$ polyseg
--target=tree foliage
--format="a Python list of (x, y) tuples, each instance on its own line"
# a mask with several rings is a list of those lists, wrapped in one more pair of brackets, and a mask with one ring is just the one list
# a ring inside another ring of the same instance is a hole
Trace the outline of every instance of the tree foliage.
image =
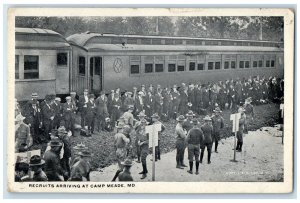
[(278, 41), (283, 40), (283, 29), (284, 25), (283, 21), (283, 17), (231, 17), (227, 16), (207, 17), (194, 16), (190, 17), (167, 17), (163, 16), (155, 17), (37, 17), (31, 16), (33, 17), (16, 17), (16, 27), (26, 27), (52, 29), (66, 37), (76, 33), (81, 33), (86, 31), (102, 33), (127, 34), (150, 35), (177, 36), (216, 38), (247, 39), (258, 40), (260, 39), (260, 31), (262, 27), (262, 39)]

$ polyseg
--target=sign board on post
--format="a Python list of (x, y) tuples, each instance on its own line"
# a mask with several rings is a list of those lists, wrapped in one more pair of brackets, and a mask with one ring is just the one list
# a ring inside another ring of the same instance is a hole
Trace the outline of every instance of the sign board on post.
[(236, 133), (235, 134), (234, 139), (234, 157), (232, 161), (235, 162), (236, 162), (236, 142), (237, 132), (239, 129), (239, 119), (241, 118), (241, 114), (239, 113), (235, 113), (237, 114), (231, 114), (230, 119), (231, 120), (233, 121), (233, 125), (232, 132)]
[(38, 150), (34, 150), (20, 153), (16, 153), (15, 156), (16, 163), (20, 162), (24, 162), (29, 163), (31, 157), (35, 155), (41, 156), (41, 151), (39, 148)]
[(146, 134), (149, 134), (149, 148), (153, 147), (152, 148), (152, 181), (155, 181), (155, 147), (158, 146), (158, 132), (161, 131), (161, 124), (154, 124), (152, 125), (146, 126), (145, 131)]

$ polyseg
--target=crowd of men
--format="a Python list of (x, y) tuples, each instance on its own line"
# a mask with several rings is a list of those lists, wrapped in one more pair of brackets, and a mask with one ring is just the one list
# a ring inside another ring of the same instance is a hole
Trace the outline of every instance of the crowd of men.
[[(165, 128), (162, 123), (171, 119), (176, 119), (178, 123), (175, 130), (177, 138), (176, 143), (177, 154), (176, 159), (176, 168), (180, 169), (187, 167), (184, 162), (184, 150), (188, 147), (189, 173), (193, 173), (193, 159), (196, 163), (196, 174), (199, 174), (199, 165), (203, 159), (205, 149), (207, 149), (208, 156), (207, 163), (211, 163), (211, 153), (213, 144), (217, 153), (221, 130), (224, 126), (224, 120), (221, 114), (222, 110), (229, 109), (233, 112), (239, 112), (243, 115), (240, 121), (240, 130), (238, 134), (237, 150), (241, 152), (243, 143), (243, 131), (247, 132), (247, 119), (254, 117), (253, 105), (270, 102), (278, 102), (283, 97), (284, 87), (283, 79), (273, 77), (267, 78), (257, 76), (246, 79), (229, 80), (202, 84), (187, 84), (183, 83), (179, 86), (175, 85), (163, 88), (158, 84), (147, 87), (143, 85), (139, 88), (133, 86), (133, 91), (126, 91), (122, 94), (119, 88), (108, 93), (102, 91), (98, 97), (93, 94), (89, 94), (88, 90), (84, 90), (83, 94), (78, 96), (75, 92), (71, 92), (65, 103), (61, 103), (61, 98), (49, 94), (40, 103), (37, 93), (32, 93), (32, 99), (21, 108), (17, 100), (15, 102), (16, 139), (15, 152), (25, 152), (33, 145), (47, 143), (47, 149), (43, 156), (34, 156), (29, 160), (29, 164), (17, 163), (16, 168), (17, 177), (23, 177), (18, 173), (31, 169), (31, 179), (36, 181), (40, 180), (57, 181), (76, 181), (89, 180), (90, 165), (89, 161), (92, 155), (84, 145), (80, 144), (71, 149), (70, 141), (71, 137), (76, 135), (75, 128), (81, 128), (81, 135), (90, 136), (96, 132), (117, 130), (115, 138), (116, 155), (119, 167), (113, 180), (128, 181), (132, 179), (130, 172), (131, 159), (137, 157), (137, 162), (142, 163), (142, 180), (146, 177), (148, 173), (146, 159), (149, 152), (148, 135), (145, 131), (145, 126), (156, 123), (160, 123), (162, 127), (159, 136), (159, 140)], [(160, 160), (160, 143), (155, 149), (155, 161)], [(200, 126), (196, 115), (206, 115), (204, 119), (204, 125)], [(79, 117), (81, 125), (77, 124)]]

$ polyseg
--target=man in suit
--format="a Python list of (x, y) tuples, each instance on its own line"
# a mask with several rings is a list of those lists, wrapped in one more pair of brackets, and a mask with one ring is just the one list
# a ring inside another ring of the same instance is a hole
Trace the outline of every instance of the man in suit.
[(90, 152), (86, 151), (83, 151), (78, 153), (78, 154), (80, 157), (80, 159), (72, 166), (71, 170), (70, 181), (90, 181), (90, 173), (91, 169), (90, 162), (92, 154)]
[(75, 121), (76, 107), (74, 105), (70, 96), (67, 96), (66, 98), (66, 102), (63, 106), (63, 118), (64, 116), (65, 126), (67, 131), (71, 131), (73, 136), (74, 136), (74, 125)]
[(177, 163), (176, 168), (183, 169), (184, 165), (184, 158), (185, 144), (186, 134), (187, 134), (186, 130), (184, 130), (182, 126), (185, 119), (183, 115), (181, 115), (176, 119), (178, 122), (175, 129), (176, 135), (177, 135), (176, 140), (176, 147), (177, 151), (176, 156), (176, 161)]
[(107, 99), (107, 103), (108, 113), (110, 116), (112, 113), (113, 105), (112, 107), (112, 102), (114, 99), (115, 95), (115, 91), (113, 90), (110, 91), (112, 92), (108, 95)]
[(219, 140), (220, 140), (221, 136), (221, 132), (224, 127), (224, 120), (220, 113), (222, 112), (218, 106), (214, 111), (215, 115), (210, 119), (212, 119), (213, 131), (213, 140), (215, 143), (215, 152), (218, 153), (217, 149)]
[(140, 112), (144, 110), (144, 103), (145, 103), (144, 101), (143, 92), (139, 91), (138, 94), (138, 95), (135, 100), (135, 115), (139, 114)]
[(53, 127), (57, 129), (59, 126), (60, 122), (62, 118), (62, 109), (61, 98), (57, 97), (56, 97), (52, 105), (53, 111), (54, 109), (54, 114)]
[(148, 91), (147, 95), (145, 99), (145, 112), (147, 116), (147, 117), (151, 117), (153, 113), (154, 109), (154, 98), (151, 92), (152, 91)]
[(79, 99), (78, 109), (81, 115), (81, 127), (83, 128), (86, 124), (86, 113), (87, 105), (86, 105), (89, 101), (88, 89), (85, 89), (83, 95), (80, 96)]
[(42, 105), (41, 111), (42, 113), (43, 123), (45, 135), (45, 138), (48, 140), (50, 140), (50, 138), (49, 134), (51, 131), (53, 127), (54, 113), (54, 108), (53, 110), (52, 105), (54, 98), (52, 95), (47, 95), (45, 98), (44, 105)]
[(87, 104), (86, 102), (86, 125), (88, 128), (88, 132), (89, 134), (93, 134), (94, 132), (94, 124), (96, 112), (96, 105), (94, 100), (95, 98), (94, 94), (90, 94), (89, 96), (89, 100)]
[(32, 144), (31, 136), (30, 133), (30, 129), (28, 125), (27, 125), (23, 122), (25, 118), (20, 113), (15, 119), (16, 124), (15, 129), (15, 151), (18, 152), (22, 145), (26, 145), (30, 147)]
[(161, 93), (161, 89), (159, 88), (158, 88), (154, 98), (154, 112), (157, 113), (160, 117), (162, 114), (163, 98)]
[(188, 91), (187, 87), (184, 87), (181, 92), (180, 95), (179, 111), (179, 112), (181, 115), (185, 115), (186, 114), (188, 110), (188, 105), (187, 107), (188, 101)]
[(103, 132), (105, 125), (105, 118), (108, 117), (109, 117), (107, 106), (107, 98), (105, 94), (105, 91), (101, 91), (100, 94), (100, 95), (96, 100), (95, 102), (96, 106), (96, 127), (98, 132), (100, 132), (101, 129)]
[(172, 101), (173, 111), (172, 110), (173, 114), (171, 117), (173, 118), (177, 118), (177, 117), (179, 113), (180, 96), (180, 94), (178, 90), (177, 91), (177, 87), (176, 83), (173, 87), (173, 89), (171, 93), (173, 100), (172, 99), (173, 103)]
[(204, 119), (205, 123), (201, 126), (201, 130), (202, 130), (204, 137), (204, 141), (202, 146), (201, 147), (200, 162), (201, 164), (203, 159), (205, 148), (207, 148), (208, 156), (208, 157), (207, 161), (209, 165), (211, 162), (211, 152), (213, 141), (212, 134), (213, 136), (213, 128), (211, 124), (211, 118), (208, 116), (207, 115)]

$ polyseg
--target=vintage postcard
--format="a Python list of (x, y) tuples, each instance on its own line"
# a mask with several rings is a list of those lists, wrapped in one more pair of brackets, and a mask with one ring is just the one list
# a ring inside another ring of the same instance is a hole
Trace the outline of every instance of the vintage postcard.
[(294, 120), (294, 11), (289, 9), (258, 9), (142, 8), (8, 8), (8, 85), (9, 89), (8, 106), (8, 190), (12, 192), (121, 193), (289, 193), (293, 192)]

